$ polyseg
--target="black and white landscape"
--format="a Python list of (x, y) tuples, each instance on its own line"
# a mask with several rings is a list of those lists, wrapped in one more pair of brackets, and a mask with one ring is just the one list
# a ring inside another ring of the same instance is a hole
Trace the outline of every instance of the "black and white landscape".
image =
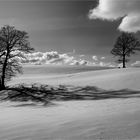
[(140, 0), (0, 0), (0, 93), (0, 140), (101, 140), (140, 140), (140, 45)]

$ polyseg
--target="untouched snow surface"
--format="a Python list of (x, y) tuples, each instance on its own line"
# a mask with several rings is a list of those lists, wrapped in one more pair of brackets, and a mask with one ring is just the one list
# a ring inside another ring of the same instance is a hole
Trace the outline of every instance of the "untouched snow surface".
[(140, 138), (140, 99), (134, 99), (114, 99), (91, 101), (74, 101), (60, 102), (56, 102), (56, 105), (48, 107), (25, 106), (21, 106), (20, 104), (16, 104), (6, 103), (0, 105), (0, 140), (97, 140), (101, 139), (108, 140), (132, 140), (130, 139), (139, 140)]
[(39, 76), (33, 75), (24, 75), (24, 74), (19, 77), (14, 78), (9, 84), (28, 83), (38, 83), (56, 85), (61, 85), (59, 84), (65, 85), (84, 86), (96, 86), (100, 88), (107, 89), (122, 89), (127, 88), (131, 89), (138, 90), (140, 89), (140, 68), (130, 68), (126, 69), (113, 69), (94, 71), (84, 72), (73, 74), (57, 75), (53, 76), (47, 75), (37, 75)]
[[(76, 101), (54, 102), (54, 105), (46, 107), (41, 106), (37, 106), (30, 104), (4, 102), (6, 103), (0, 103), (0, 140), (101, 140), (140, 140), (140, 99), (137, 95), (137, 97), (109, 99), (98, 100), (82, 101)], [(123, 89), (127, 88), (135, 90), (140, 90), (140, 68), (132, 68), (130, 69), (119, 69), (107, 70), (88, 72), (50, 77), (46, 76), (38, 77), (27, 77), (23, 75), (22, 77), (16, 78), (11, 82), (11, 84), (23, 82), (31, 83), (40, 82), (44, 84), (51, 84), (53, 85), (62, 84), (78, 86), (87, 86), (85, 85), (96, 86), (105, 89)]]

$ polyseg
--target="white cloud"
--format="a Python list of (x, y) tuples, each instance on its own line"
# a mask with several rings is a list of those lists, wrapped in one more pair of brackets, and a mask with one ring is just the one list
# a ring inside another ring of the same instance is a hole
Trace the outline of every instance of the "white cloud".
[(101, 62), (100, 61), (99, 66), (105, 66), (107, 65), (103, 62)]
[(63, 54), (59, 54), (59, 53), (55, 51), (50, 51), (52, 52), (37, 52), (25, 54), (21, 54), (24, 56), (20, 58), (21, 57), (15, 58), (17, 59), (22, 63), (39, 64), (37, 65), (44, 64), (61, 64), (76, 65), (89, 65), (89, 62), (83, 59), (78, 60), (77, 61), (75, 57), (65, 53)]
[(103, 60), (106, 58), (104, 57), (102, 57), (99, 59)]
[(102, 62), (99, 62), (99, 66), (104, 67), (116, 67), (109, 62), (108, 63), (104, 62), (100, 61)]
[(41, 52), (37, 52), (33, 53), (25, 54), (26, 59), (27, 57), (27, 62), (30, 63), (45, 64), (64, 64), (69, 63), (75, 58), (72, 56), (67, 55), (69, 54), (59, 54), (59, 53), (55, 51), (50, 51), (52, 52), (44, 52), (46, 53)]
[(91, 19), (95, 19), (99, 18), (100, 19), (107, 20), (111, 21), (116, 20), (120, 18), (123, 18), (121, 23), (118, 28), (120, 29), (118, 30), (130, 32), (135, 32), (140, 31), (140, 1), (138, 0), (99, 0), (99, 5), (95, 8), (91, 10), (90, 9), (89, 18)]
[[(99, 60), (97, 56), (93, 56), (93, 60), (95, 60), (94, 63), (86, 60), (82, 58), (81, 58), (77, 60), (76, 57), (72, 56), (67, 53), (60, 54), (56, 51), (53, 51), (49, 52), (41, 52), (27, 53), (29, 54), (22, 53), (17, 57), (16, 58), (19, 62), (24, 63), (35, 64), (39, 65), (44, 64), (55, 64), (59, 65), (63, 64), (70, 65), (85, 66), (85, 65), (92, 66), (100, 66), (110, 67), (114, 66), (110, 63), (108, 63), (100, 61)], [(13, 54), (20, 54), (20, 52), (16, 52)], [(102, 59), (104, 59), (103, 57)]]
[(79, 59), (81, 60), (74, 60), (69, 64), (72, 65), (77, 65), (77, 66), (81, 65), (85, 66), (86, 65), (90, 65), (90, 62), (85, 60)]
[(114, 65), (110, 62), (105, 62), (100, 61), (96, 62), (93, 62), (92, 65), (94, 66), (107, 67), (115, 67), (115, 65)]
[(96, 61), (98, 61), (98, 57), (96, 56), (92, 56), (92, 59)]
[(136, 62), (131, 64), (132, 67), (140, 67), (140, 61), (136, 61)]
[(80, 57), (84, 57), (86, 55), (81, 54), (83, 55), (78, 56)]

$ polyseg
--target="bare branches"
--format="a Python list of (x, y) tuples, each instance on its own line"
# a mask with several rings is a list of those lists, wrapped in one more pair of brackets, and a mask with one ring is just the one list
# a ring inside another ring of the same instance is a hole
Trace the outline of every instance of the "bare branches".
[(126, 57), (130, 57), (131, 55), (136, 53), (136, 51), (140, 51), (140, 43), (138, 39), (133, 35), (135, 34), (122, 32), (122, 34), (118, 37), (113, 49), (111, 50), (111, 54), (113, 54), (115, 56), (119, 56), (119, 59), (116, 61), (119, 63), (123, 63), (123, 68), (125, 68), (125, 63), (129, 61), (128, 60)]
[(20, 73), (22, 72), (22, 68), (17, 58), (21, 57), (23, 58), (22, 52), (24, 53), (28, 53), (33, 51), (34, 49), (30, 46), (29, 37), (27, 32), (18, 30), (13, 26), (5, 25), (7, 26), (2, 27), (0, 31), (0, 58), (3, 58), (0, 61), (0, 70), (1, 74), (0, 81), (1, 85), (0, 85), (3, 89), (5, 86), (5, 81), (8, 80), (9, 80), (18, 73)]

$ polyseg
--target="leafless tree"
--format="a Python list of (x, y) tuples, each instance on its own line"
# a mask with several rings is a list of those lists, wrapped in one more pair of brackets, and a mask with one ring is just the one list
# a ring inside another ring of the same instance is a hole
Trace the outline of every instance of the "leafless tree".
[(123, 68), (127, 67), (126, 66), (126, 63), (130, 60), (127, 58), (131, 56), (131, 55), (136, 53), (136, 51), (140, 51), (140, 44), (139, 40), (135, 37), (133, 33), (122, 32), (122, 33), (117, 39), (113, 49), (112, 48), (111, 52), (114, 56), (118, 56), (119, 57), (117, 61), (118, 63), (122, 63), (123, 64)]
[(18, 73), (20, 73), (22, 72), (22, 68), (18, 60), (18, 58), (23, 57), (22, 53), (29, 53), (33, 51), (34, 49), (31, 47), (30, 46), (28, 33), (24, 31), (22, 31), (15, 29), (15, 27), (7, 25), (0, 29), (0, 87), (1, 89), (5, 89), (5, 83), (6, 81), (12, 79), (10, 78), (14, 76)]

